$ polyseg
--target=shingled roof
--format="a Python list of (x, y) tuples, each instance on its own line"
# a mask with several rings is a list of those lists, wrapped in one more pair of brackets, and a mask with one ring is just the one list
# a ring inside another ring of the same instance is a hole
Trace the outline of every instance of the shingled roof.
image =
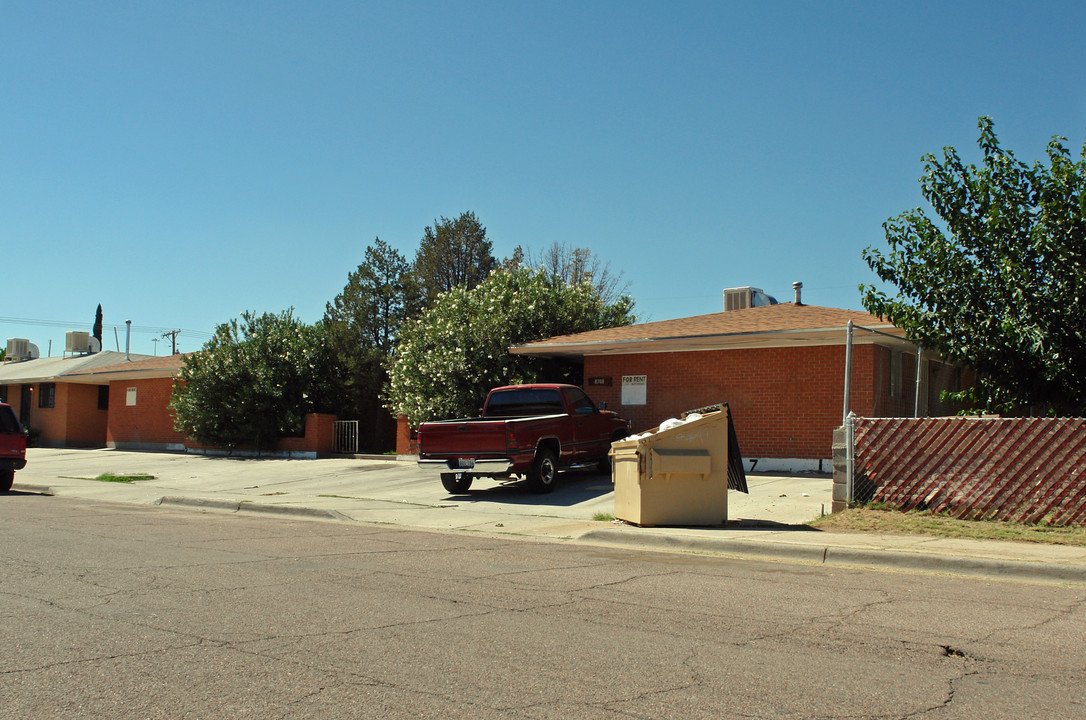
[(192, 353), (150, 357), (142, 356), (141, 359), (126, 361), (96, 368), (79, 370), (65, 374), (64, 379), (70, 382), (89, 383), (106, 383), (112, 380), (126, 380), (175, 377), (183, 366), (185, 358)]
[[(586, 332), (555, 337), (511, 347), (511, 353), (546, 357), (717, 349), (743, 347), (768, 347), (807, 344), (844, 344), (845, 329), (850, 319), (855, 325), (902, 337), (902, 331), (878, 317), (865, 312), (791, 303), (772, 305)], [(871, 342), (873, 338), (857, 338), (858, 342)]]

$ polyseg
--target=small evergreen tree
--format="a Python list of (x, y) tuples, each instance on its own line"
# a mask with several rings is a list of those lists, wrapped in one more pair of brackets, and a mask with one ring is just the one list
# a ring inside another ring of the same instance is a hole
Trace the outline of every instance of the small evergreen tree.
[(92, 330), (92, 337), (98, 340), (98, 346), (100, 351), (102, 349), (103, 331), (103, 312), (101, 304), (98, 304), (97, 309), (95, 314), (95, 318)]

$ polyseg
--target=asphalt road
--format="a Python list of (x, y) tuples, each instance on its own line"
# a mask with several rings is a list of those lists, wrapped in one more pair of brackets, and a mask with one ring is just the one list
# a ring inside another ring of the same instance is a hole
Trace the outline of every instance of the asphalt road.
[(9, 718), (574, 718), (978, 718), (1086, 718), (1086, 589), (656, 553), (356, 524), (176, 510), (16, 493), (0, 497), (0, 560), (2, 564), (0, 717)]

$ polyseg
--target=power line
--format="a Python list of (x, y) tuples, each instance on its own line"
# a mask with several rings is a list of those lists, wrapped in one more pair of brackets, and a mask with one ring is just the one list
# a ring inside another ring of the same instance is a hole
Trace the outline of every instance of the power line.
[[(20, 318), (0, 317), (0, 323), (72, 329), (92, 325), (92, 323), (55, 320)], [(213, 333), (202, 331), (172, 328), (167, 326), (142, 326), (132, 325), (131, 330), (136, 333), (157, 335), (161, 337), (165, 332), (177, 332), (180, 336), (203, 339), (209, 339), (213, 337)], [(103, 323), (103, 329), (126, 330), (127, 326), (123, 324), (109, 324)]]

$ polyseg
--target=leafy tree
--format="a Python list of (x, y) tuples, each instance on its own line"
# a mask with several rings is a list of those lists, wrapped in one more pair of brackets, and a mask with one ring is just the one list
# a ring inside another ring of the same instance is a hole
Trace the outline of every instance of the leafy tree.
[(406, 415), (414, 427), (425, 420), (477, 414), (489, 388), (505, 384), (538, 381), (575, 381), (574, 368), (557, 362), (509, 354), (509, 346), (553, 336), (631, 324), (635, 319), (631, 314), (632, 301), (626, 296), (611, 304), (603, 302), (588, 281), (572, 285), (545, 271), (521, 268), (497, 271), (472, 290), (461, 285), (440, 296), (419, 318), (404, 323), (389, 371), (387, 405), (393, 412)]
[(103, 312), (101, 304), (98, 304), (92, 329), (92, 337), (98, 340), (100, 350), (102, 348), (103, 330)]
[(533, 269), (540, 268), (570, 284), (576, 284), (586, 281), (591, 283), (597, 296), (607, 303), (617, 302), (621, 297), (629, 295), (629, 282), (622, 280), (623, 272), (613, 273), (609, 262), (605, 262), (588, 248), (576, 248), (569, 244), (556, 241), (545, 249), (537, 253), (529, 249), (525, 251), (518, 247), (514, 252), (513, 259), (526, 267)]
[(218, 326), (202, 352), (189, 354), (174, 385), (170, 406), (176, 417), (174, 428), (199, 442), (227, 448), (242, 446), (272, 448), (279, 437), (304, 432), (304, 417), (306, 413), (327, 411), (339, 389), (328, 379), (338, 377), (323, 325), (307, 325), (296, 319), (291, 308), (278, 314), (243, 312), (240, 324), (236, 319)]
[(872, 286), (860, 285), (864, 308), (893, 322), (922, 346), (975, 369), (979, 383), (962, 397), (994, 411), (1082, 414), (1086, 409), (1086, 145), (1076, 162), (1058, 136), (1047, 145), (1048, 162), (1027, 165), (999, 145), (991, 118), (979, 119), (983, 166), (965, 165), (953, 148), (945, 148), (942, 161), (928, 154), (920, 187), (941, 222), (934, 222), (919, 208), (902, 213), (884, 224), (889, 253), (867, 247), (863, 258), (881, 279), (899, 288), (894, 299)]
[(382, 451), (395, 443), (395, 422), (383, 406), (380, 395), (387, 380), (386, 365), (400, 326), (410, 316), (418, 312), (418, 291), (406, 259), (395, 249), (378, 238), (366, 249), (364, 262), (348, 275), (348, 281), (342, 292), (326, 305), (324, 321), (337, 363), (342, 369), (343, 394), (337, 407), (337, 414), (344, 418), (357, 418), (360, 423), (360, 440), (367, 450)]
[(484, 281), (497, 264), (492, 254), (492, 244), (486, 237), (486, 229), (480, 223), (473, 212), (463, 212), (455, 221), (442, 217), (434, 221), (434, 226), (426, 228), (414, 261), (413, 271), (420, 285), (425, 305), (429, 307), (441, 293), (465, 285), (469, 290)]

